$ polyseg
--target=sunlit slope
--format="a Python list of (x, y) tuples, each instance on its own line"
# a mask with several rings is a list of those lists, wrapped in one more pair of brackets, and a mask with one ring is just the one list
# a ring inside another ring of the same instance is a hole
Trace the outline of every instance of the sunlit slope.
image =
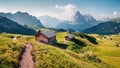
[[(21, 53), (24, 48), (24, 44), (26, 43), (30, 43), (33, 45), (33, 49), (32, 49), (31, 53), (33, 57), (33, 59), (35, 63), (35, 68), (40, 68), (38, 67), (45, 68), (119, 68), (120, 62), (120, 51), (119, 47), (115, 46), (119, 43), (120, 43), (120, 35), (103, 36), (95, 34), (85, 35), (87, 34), (79, 33), (73, 33), (76, 35), (75, 39), (70, 41), (67, 41), (63, 38), (69, 33), (65, 32), (59, 32), (61, 33), (57, 33), (57, 44), (55, 45), (50, 45), (42, 43), (39, 43), (35, 41), (35, 37), (33, 36), (28, 36), (16, 34), (5, 34), (7, 33), (0, 34), (0, 67), (3, 68), (9, 67), (10, 68), (18, 67), (18, 64), (20, 56)], [(13, 40), (13, 36), (14, 37), (18, 38), (15, 40)]]

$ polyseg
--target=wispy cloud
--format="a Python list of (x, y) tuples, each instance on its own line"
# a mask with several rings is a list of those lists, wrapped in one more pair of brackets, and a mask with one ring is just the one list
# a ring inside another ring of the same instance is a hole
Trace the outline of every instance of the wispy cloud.
[(76, 6), (71, 4), (68, 4), (64, 6), (56, 5), (55, 4), (55, 8), (60, 9), (58, 10), (62, 10), (61, 14), (58, 16), (60, 16), (59, 19), (64, 20), (71, 20), (72, 16), (74, 15), (77, 10), (77, 7)]

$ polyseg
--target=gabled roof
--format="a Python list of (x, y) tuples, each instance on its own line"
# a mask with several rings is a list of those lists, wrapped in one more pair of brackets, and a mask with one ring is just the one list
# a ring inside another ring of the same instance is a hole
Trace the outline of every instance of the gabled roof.
[(56, 33), (53, 31), (48, 30), (46, 31), (45, 31), (40, 32), (48, 38), (51, 38), (56, 36)]
[(73, 34), (68, 34), (67, 36), (70, 38), (74, 38), (76, 36)]

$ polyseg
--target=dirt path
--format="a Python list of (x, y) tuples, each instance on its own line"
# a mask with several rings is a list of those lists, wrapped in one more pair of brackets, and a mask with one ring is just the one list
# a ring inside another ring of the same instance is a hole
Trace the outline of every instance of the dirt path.
[(18, 68), (34, 68), (34, 62), (33, 62), (31, 54), (32, 46), (31, 44), (26, 44), (25, 47), (26, 45), (25, 51), (22, 56), (22, 60), (20, 62), (20, 67)]

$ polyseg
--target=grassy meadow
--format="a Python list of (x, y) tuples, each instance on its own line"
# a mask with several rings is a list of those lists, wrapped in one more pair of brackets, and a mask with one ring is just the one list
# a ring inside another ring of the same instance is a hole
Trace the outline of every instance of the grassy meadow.
[[(1, 33), (0, 36), (0, 68), (15, 68), (19, 66), (20, 55), (21, 55), (25, 47), (25, 43), (30, 43), (33, 45), (33, 49), (32, 49), (31, 53), (33, 57), (33, 59), (35, 63), (35, 68), (120, 68), (120, 47), (115, 46), (120, 43), (120, 35), (107, 35), (102, 36), (95, 34), (91, 34), (87, 35), (83, 33), (73, 33), (76, 35), (75, 39), (74, 39), (70, 41), (67, 41), (63, 38), (69, 33), (65, 32), (60, 32), (58, 33), (57, 34), (57, 41), (56, 45), (50, 45), (42, 43), (40, 43), (36, 42), (34, 36), (29, 36), (17, 34), (13, 34)], [(18, 39), (13, 39), (14, 37)]]

